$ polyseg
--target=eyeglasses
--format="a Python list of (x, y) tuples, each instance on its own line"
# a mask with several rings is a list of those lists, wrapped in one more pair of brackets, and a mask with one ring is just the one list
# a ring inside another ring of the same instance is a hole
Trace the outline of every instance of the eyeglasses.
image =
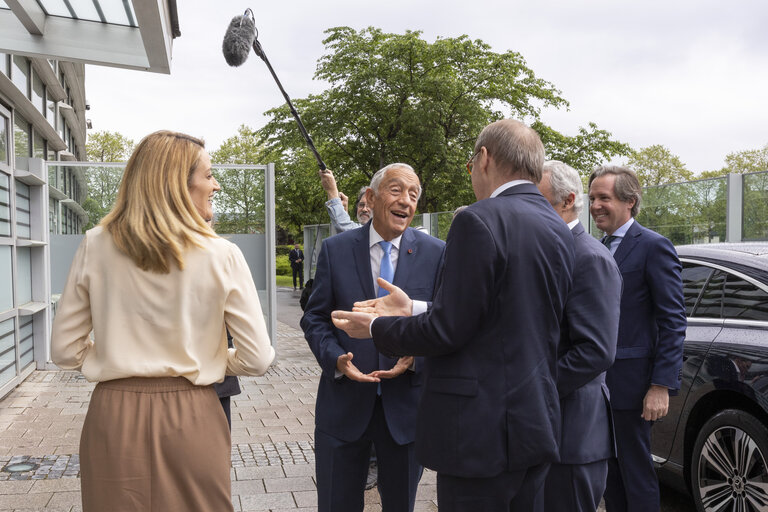
[(477, 150), (473, 155), (467, 162), (466, 164), (466, 168), (469, 175), (471, 176), (474, 163), (474, 158), (479, 154), (480, 150)]

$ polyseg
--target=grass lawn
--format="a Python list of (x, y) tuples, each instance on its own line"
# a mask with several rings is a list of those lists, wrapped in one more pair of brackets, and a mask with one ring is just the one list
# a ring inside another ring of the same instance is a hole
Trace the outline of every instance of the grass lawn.
[(277, 275), (276, 278), (276, 283), (278, 287), (293, 287), (293, 285), (292, 276), (288, 275)]

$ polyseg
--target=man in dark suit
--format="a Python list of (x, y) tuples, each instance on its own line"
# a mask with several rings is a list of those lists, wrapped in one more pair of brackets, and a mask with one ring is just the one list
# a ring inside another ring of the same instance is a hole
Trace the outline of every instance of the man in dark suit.
[(571, 229), (575, 244), (575, 269), (571, 292), (567, 299), (558, 352), (557, 382), (562, 418), (560, 446), (560, 462), (552, 465), (540, 496), (547, 512), (594, 512), (598, 507), (606, 486), (608, 459), (614, 455), (613, 435), (608, 392), (605, 383), (605, 372), (613, 363), (616, 350), (622, 282), (618, 267), (607, 248), (587, 233), (577, 218), (583, 207), (583, 186), (578, 171), (559, 161), (547, 161), (544, 165), (539, 189), (555, 210)]
[(384, 512), (409, 511), (413, 509), (416, 492), (422, 469), (415, 459), (414, 445), (417, 401), (421, 391), (421, 362), (404, 353), (399, 359), (381, 356), (370, 339), (363, 342), (351, 340), (331, 323), (331, 312), (336, 309), (351, 309), (354, 302), (376, 297), (381, 291), (375, 279), (381, 275), (401, 286), (416, 298), (431, 301), (444, 246), (443, 242), (408, 227), (413, 217), (421, 190), (418, 178), (409, 165), (392, 164), (375, 173), (365, 199), (374, 211), (373, 220), (362, 227), (326, 239), (322, 245), (313, 287), (301, 324), (310, 347), (322, 369), (316, 402), (316, 420), (315, 441), (318, 508), (320, 512), (362, 512), (371, 445), (375, 446), (378, 459), (378, 487)]
[[(333, 312), (335, 324), (360, 338), (371, 328), (375, 345), (384, 355), (425, 355), (425, 386), (419, 406), (416, 440), (417, 457), (425, 466), (436, 470), (439, 511), (534, 511), (535, 496), (543, 484), (548, 466), (558, 458), (560, 415), (555, 375), (560, 326), (573, 272), (573, 235), (536, 188), (544, 159), (544, 148), (536, 132), (518, 121), (502, 120), (487, 126), (478, 137), (468, 168), (478, 201), (456, 215), (447, 238), (444, 264), (434, 299), (428, 312), (409, 317), (378, 316), (368, 312)], [(402, 291), (392, 288), (394, 300), (388, 306), (410, 301)], [(409, 308), (396, 308), (406, 314)]]
[(647, 512), (659, 510), (660, 504), (658, 481), (654, 469), (650, 451), (650, 433), (652, 422), (662, 418), (668, 413), (669, 393), (678, 391), (681, 378), (683, 344), (686, 327), (686, 319), (681, 276), (681, 266), (674, 247), (668, 239), (640, 225), (634, 218), (640, 209), (641, 187), (634, 172), (628, 168), (616, 166), (603, 166), (594, 170), (589, 179), (590, 212), (598, 228), (606, 234), (603, 242), (613, 254), (623, 277), (623, 289), (615, 364), (607, 372), (606, 380), (610, 393), (618, 457), (610, 459), (605, 499), (608, 512), (625, 511)]
[(295, 291), (298, 276), (300, 289), (303, 289), (304, 283), (303, 275), (304, 257), (303, 252), (300, 248), (299, 244), (295, 242), (294, 247), (289, 253), (289, 259), (292, 270), (293, 287)]

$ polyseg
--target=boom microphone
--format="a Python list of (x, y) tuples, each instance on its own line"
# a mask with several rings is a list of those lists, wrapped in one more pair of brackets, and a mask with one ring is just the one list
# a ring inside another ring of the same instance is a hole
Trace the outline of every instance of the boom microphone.
[(317, 161), (321, 171), (326, 170), (326, 166), (317, 151), (311, 138), (303, 124), (287, 93), (284, 89), (265, 54), (259, 42), (252, 9), (248, 8), (242, 16), (237, 16), (232, 19), (223, 40), (222, 49), (226, 62), (231, 66), (237, 67), (243, 64), (248, 57), (251, 49), (265, 62), (287, 103), (298, 125), (300, 131)]

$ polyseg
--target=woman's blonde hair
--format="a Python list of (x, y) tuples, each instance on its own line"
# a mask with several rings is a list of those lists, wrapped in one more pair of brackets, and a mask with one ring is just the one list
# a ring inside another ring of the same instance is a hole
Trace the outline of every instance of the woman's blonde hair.
[(126, 166), (115, 204), (110, 212), (100, 223), (112, 236), (117, 247), (132, 259), (140, 269), (162, 273), (169, 273), (171, 260), (181, 269), (185, 268), (182, 253), (190, 244), (200, 246), (199, 236), (215, 237), (216, 235), (196, 209), (188, 189), (188, 184), (204, 150), (204, 141), (184, 134), (170, 131), (158, 131), (145, 137), (134, 150)]

